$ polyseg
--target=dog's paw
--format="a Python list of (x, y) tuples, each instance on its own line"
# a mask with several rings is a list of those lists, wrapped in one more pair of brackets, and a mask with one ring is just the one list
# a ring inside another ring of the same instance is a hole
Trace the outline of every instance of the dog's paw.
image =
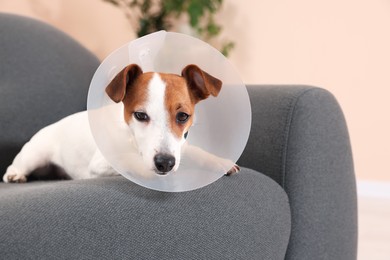
[(3, 177), (3, 181), (6, 183), (23, 183), (27, 182), (27, 180), (26, 176), (22, 174), (18, 174), (18, 173), (9, 168)]
[(229, 176), (230, 176), (239, 172), (240, 171), (240, 167), (236, 164), (234, 164), (232, 168), (224, 175)]

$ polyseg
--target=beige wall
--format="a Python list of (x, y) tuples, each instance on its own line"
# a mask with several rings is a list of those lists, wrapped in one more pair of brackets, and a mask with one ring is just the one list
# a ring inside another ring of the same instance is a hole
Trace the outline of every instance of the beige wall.
[(135, 39), (136, 35), (126, 19), (122, 11), (110, 4), (105, 3), (103, 0), (0, 0), (0, 12), (9, 12), (28, 16), (45, 21), (59, 28), (72, 36), (89, 49), (95, 53), (101, 58), (103, 58), (118, 47), (131, 40)]
[[(390, 0), (365, 1), (361, 0), (349, 0), (339, 1), (335, 0), (321, 1), (299, 0), (294, 1), (270, 0), (247, 0), (241, 1), (225, 0), (224, 10), (220, 17), (225, 27), (225, 36), (236, 41), (236, 48), (230, 58), (242, 76), (245, 83), (265, 83), (307, 84), (320, 86), (329, 90), (337, 97), (345, 113), (349, 127), (353, 148), (356, 172), (359, 179), (373, 179), (390, 181), (390, 172), (387, 162), (390, 158)], [(135, 37), (134, 31), (129, 25), (122, 12), (107, 4), (97, 0), (0, 0), (0, 10), (28, 15), (47, 21), (70, 34), (102, 58), (121, 45)]]
[(390, 170), (387, 163), (390, 158), (390, 1), (386, 0), (363, 1), (359, 0), (343, 0), (314, 1), (308, 0), (284, 1), (239, 1), (229, 0), (226, 5), (227, 11), (231, 13), (231, 19), (225, 19), (233, 25), (226, 27), (233, 35), (237, 35), (237, 48), (232, 57), (233, 63), (237, 66), (247, 83), (300, 83), (321, 86), (333, 92), (338, 99), (345, 113), (349, 127), (352, 142), (356, 172), (360, 178), (390, 180)]

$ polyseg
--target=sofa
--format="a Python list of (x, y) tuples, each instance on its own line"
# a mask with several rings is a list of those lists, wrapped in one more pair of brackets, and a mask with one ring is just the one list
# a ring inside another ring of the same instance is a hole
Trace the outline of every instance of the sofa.
[[(357, 259), (357, 196), (351, 148), (347, 127), (342, 111), (334, 96), (326, 90), (317, 87), (298, 85), (247, 85), (252, 107), (252, 126), (248, 143), (238, 163), (242, 172), (232, 176), (225, 176), (203, 188), (187, 192), (173, 193), (159, 192), (139, 186), (120, 176), (80, 180), (30, 180), (24, 184), (0, 183), (0, 259), (300, 259)], [(0, 13), (0, 175), (2, 175), (22, 146), (39, 129), (77, 111), (85, 110), (89, 83), (100, 62), (94, 55), (66, 34), (42, 22), (21, 16)]]

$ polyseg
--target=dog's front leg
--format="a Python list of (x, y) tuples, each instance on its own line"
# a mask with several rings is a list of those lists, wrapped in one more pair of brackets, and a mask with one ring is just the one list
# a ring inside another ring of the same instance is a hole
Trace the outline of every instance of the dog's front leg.
[(27, 181), (27, 176), (33, 171), (50, 163), (50, 161), (53, 155), (53, 147), (51, 146), (49, 141), (41, 137), (43, 136), (42, 131), (36, 134), (32, 139), (23, 146), (21, 150), (14, 159), (12, 164), (7, 168), (6, 172), (3, 177), (3, 181), (7, 183), (23, 183)]
[(183, 148), (184, 157), (190, 159), (192, 163), (196, 166), (200, 166), (200, 167), (208, 169), (212, 171), (224, 171), (228, 177), (229, 176), (236, 173), (240, 171), (240, 167), (232, 161), (228, 159), (222, 158), (208, 152), (198, 147), (189, 144), (185, 144)]
[(97, 148), (88, 166), (88, 169), (90, 177), (98, 177), (109, 176), (118, 175), (118, 174), (111, 166), (107, 161), (105, 158)]

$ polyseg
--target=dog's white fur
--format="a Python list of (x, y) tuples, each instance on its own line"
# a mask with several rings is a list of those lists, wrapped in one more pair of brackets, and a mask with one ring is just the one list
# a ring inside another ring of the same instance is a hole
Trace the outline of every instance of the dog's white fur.
[[(87, 111), (83, 111), (69, 116), (57, 122), (42, 129), (33, 136), (30, 141), (26, 143), (7, 170), (3, 178), (4, 182), (27, 182), (27, 176), (34, 170), (51, 163), (60, 167), (73, 179), (84, 179), (99, 176), (118, 175), (97, 148), (90, 130)], [(148, 85), (147, 101), (144, 105), (145, 112), (153, 119), (147, 124), (133, 119), (128, 125), (134, 151), (138, 160), (140, 154), (147, 169), (155, 172), (154, 160), (155, 154), (162, 153), (173, 155), (177, 162), (171, 171), (176, 171), (179, 166), (182, 147), (185, 142), (184, 134), (180, 137), (175, 136), (171, 130), (165, 104), (165, 96), (166, 84), (160, 77), (158, 73), (154, 74)], [(198, 158), (209, 164), (211, 168), (231, 166), (231, 162), (209, 154), (196, 147), (187, 146), (185, 152), (197, 154)], [(235, 165), (228, 173), (238, 172), (239, 168)], [(140, 169), (133, 168), (135, 172)]]
[(8, 168), (3, 178), (4, 182), (25, 182), (28, 175), (34, 170), (50, 163), (60, 166), (72, 179), (81, 179), (90, 178), (96, 175), (107, 174), (112, 174), (115, 172), (106, 166), (106, 163), (101, 163), (103, 157), (100, 155), (89, 129), (88, 118), (88, 113), (84, 111), (69, 116), (57, 122), (42, 129), (33, 136), (30, 141), (25, 144), (20, 152), (15, 158), (12, 164)]

